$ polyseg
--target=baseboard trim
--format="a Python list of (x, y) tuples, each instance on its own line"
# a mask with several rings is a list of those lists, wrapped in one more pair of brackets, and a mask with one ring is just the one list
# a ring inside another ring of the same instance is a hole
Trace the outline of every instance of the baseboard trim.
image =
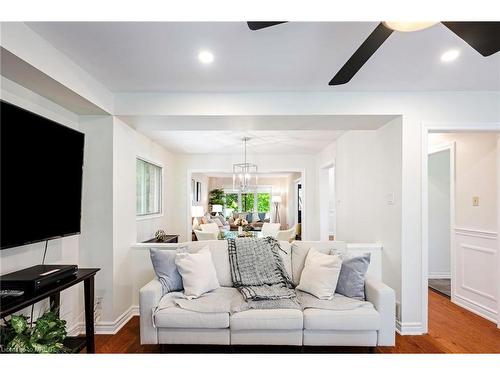
[[(95, 323), (95, 334), (106, 334), (113, 335), (117, 333), (133, 316), (139, 316), (139, 306), (134, 305), (131, 306), (114, 321), (110, 322), (103, 321), (99, 321)], [(77, 323), (68, 330), (68, 336), (76, 336), (80, 334), (85, 334), (85, 324), (86, 323), (82, 322)]]
[(396, 320), (396, 332), (400, 334), (401, 335), (420, 335), (424, 334), (422, 324), (419, 322), (402, 322), (398, 320)]
[(500, 323), (497, 319), (497, 312), (489, 309), (472, 301), (472, 300), (460, 296), (455, 294), (451, 300), (452, 302), (461, 307), (477, 315), (494, 323)]
[(430, 273), (429, 271), (428, 278), (429, 279), (451, 279), (451, 273), (440, 273), (438, 272), (434, 273)]

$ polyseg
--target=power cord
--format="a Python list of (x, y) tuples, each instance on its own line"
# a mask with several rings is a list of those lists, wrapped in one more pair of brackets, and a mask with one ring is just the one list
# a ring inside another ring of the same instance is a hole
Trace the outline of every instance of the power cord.
[[(42, 261), (42, 265), (44, 265), (47, 252), (48, 244), (49, 239), (45, 241), (45, 246)], [(31, 307), (30, 322), (30, 327), (34, 326), (33, 325), (33, 321), (34, 307), (34, 303)]]

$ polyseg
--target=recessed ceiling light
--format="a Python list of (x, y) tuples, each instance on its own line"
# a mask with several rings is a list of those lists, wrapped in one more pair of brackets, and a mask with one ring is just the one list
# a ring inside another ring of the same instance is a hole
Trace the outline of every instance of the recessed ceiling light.
[(201, 60), (199, 61), (205, 64), (209, 64), (213, 62), (214, 58), (214, 54), (209, 51), (205, 50), (201, 51), (200, 51), (198, 55), (198, 59)]
[(456, 59), (457, 59), (460, 54), (460, 51), (456, 49), (452, 49), (445, 52), (441, 55), (441, 61), (446, 62), (450, 62)]

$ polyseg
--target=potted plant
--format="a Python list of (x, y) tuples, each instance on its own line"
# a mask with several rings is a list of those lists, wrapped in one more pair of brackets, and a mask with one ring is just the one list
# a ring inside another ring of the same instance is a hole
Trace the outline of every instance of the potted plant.
[(0, 334), (1, 338), (0, 345), (0, 351), (10, 353), (67, 353), (71, 351), (64, 346), (63, 342), (67, 335), (66, 328), (66, 321), (59, 318), (57, 312), (48, 310), (33, 324), (28, 323), (28, 318), (21, 315), (12, 315), (9, 321), (4, 321), (5, 324), (0, 326)]
[[(209, 196), (209, 202), (210, 206), (216, 205), (220, 205), (224, 206), (225, 204), (225, 194), (223, 189), (218, 188), (210, 191)], [(212, 207), (210, 207), (211, 211)]]

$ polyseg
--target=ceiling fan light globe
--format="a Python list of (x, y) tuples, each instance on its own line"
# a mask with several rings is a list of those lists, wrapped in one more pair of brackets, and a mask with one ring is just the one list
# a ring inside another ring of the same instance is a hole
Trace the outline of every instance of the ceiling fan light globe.
[(411, 32), (423, 30), (433, 26), (439, 22), (432, 21), (434, 22), (402, 22), (388, 21), (384, 21), (383, 24), (390, 29), (401, 32)]

